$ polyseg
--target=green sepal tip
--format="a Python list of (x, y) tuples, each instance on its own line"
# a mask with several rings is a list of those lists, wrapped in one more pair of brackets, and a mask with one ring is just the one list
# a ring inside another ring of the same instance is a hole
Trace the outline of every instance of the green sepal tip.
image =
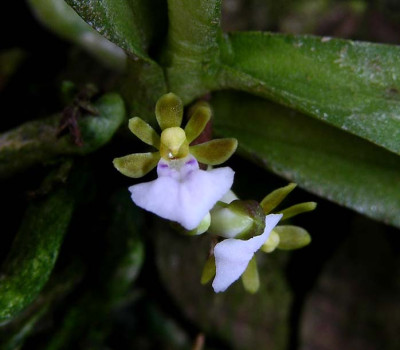
[(185, 128), (186, 137), (188, 142), (190, 143), (196, 139), (202, 132), (211, 118), (211, 109), (209, 105), (204, 103), (204, 102), (195, 107), (194, 112), (190, 118)]
[(206, 284), (215, 276), (216, 272), (215, 258), (214, 255), (211, 255), (207, 260), (204, 266), (202, 273), (201, 280), (201, 284), (204, 285)]
[(190, 153), (201, 163), (211, 165), (218, 165), (224, 162), (229, 159), (236, 150), (237, 146), (237, 140), (233, 138), (226, 138), (222, 139), (217, 139), (193, 146), (190, 147)]
[(158, 124), (162, 130), (172, 127), (180, 127), (182, 122), (183, 114), (183, 105), (182, 101), (178, 96), (173, 93), (169, 93), (160, 97), (156, 104), (155, 112)]
[(301, 248), (311, 243), (311, 237), (309, 233), (304, 229), (300, 227), (296, 226), (288, 225), (281, 225), (274, 228), (274, 230), (278, 234), (280, 239), (277, 248), (284, 250), (292, 250)]
[(258, 270), (256, 260), (254, 255), (241, 277), (243, 285), (246, 291), (252, 294), (256, 293), (259, 289), (260, 285)]
[(311, 211), (315, 209), (317, 205), (317, 203), (313, 202), (303, 202), (305, 203), (301, 203), (294, 205), (279, 212), (281, 214), (283, 214), (281, 221), (285, 220), (300, 214), (303, 213)]
[(277, 189), (270, 193), (262, 200), (260, 204), (263, 209), (264, 213), (267, 214), (269, 213), (279, 205), (286, 197), (297, 185), (295, 183), (291, 183), (286, 186)]
[(142, 141), (147, 144), (152, 146), (158, 149), (160, 148), (160, 137), (154, 129), (147, 123), (140, 118), (138, 117), (134, 117), (129, 120), (129, 127), (130, 131)]
[(120, 172), (126, 176), (134, 178), (139, 178), (145, 175), (158, 165), (157, 164), (160, 159), (160, 155), (158, 151), (153, 153), (147, 152), (149, 153), (137, 153), (114, 159), (113, 162), (115, 168)]

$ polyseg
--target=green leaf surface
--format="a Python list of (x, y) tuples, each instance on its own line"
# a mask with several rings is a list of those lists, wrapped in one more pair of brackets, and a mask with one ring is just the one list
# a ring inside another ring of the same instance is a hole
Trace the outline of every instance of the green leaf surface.
[(221, 87), (239, 89), (268, 98), (373, 142), (394, 152), (400, 153), (400, 46), (394, 46), (319, 37), (299, 36), (265, 33), (235, 33), (225, 37), (222, 45), (224, 68), (220, 75)]
[(319, 121), (262, 99), (239, 93), (219, 93), (212, 99), (216, 117), (214, 123), (215, 132), (224, 137), (234, 137), (238, 139), (241, 154), (255, 161), (273, 172), (299, 184), (302, 188), (378, 220), (400, 227), (400, 158), (396, 155), (355, 136), (346, 133)]
[(163, 9), (162, 2), (154, 0), (106, 0), (102, 1), (84, 0), (65, 0), (81, 17), (97, 31), (112, 42), (135, 56), (145, 60), (149, 60), (147, 51), (153, 36), (156, 24)]
[(75, 203), (74, 192), (64, 186), (42, 199), (32, 202), (25, 215), (20, 229), (17, 234), (7, 258), (1, 268), (0, 289), (0, 322), (10, 320), (31, 303), (37, 296), (44, 286), (48, 279), (56, 261), (60, 247), (70, 221)]
[(96, 150), (110, 141), (112, 137), (123, 121), (125, 116), (125, 111), (124, 104), (120, 96), (114, 93), (109, 93), (100, 98), (94, 105), (100, 113), (96, 116), (85, 116), (79, 120), (79, 126), (83, 140), (83, 146), (78, 146), (73, 143), (70, 135), (66, 135), (58, 139), (57, 135), (62, 115), (58, 114), (46, 119), (28, 122), (10, 131), (0, 135), (0, 178), (6, 178), (33, 165), (46, 162), (58, 155), (85, 155)]
[(207, 92), (210, 86), (215, 86), (215, 75), (218, 70), (219, 51), (218, 42), (220, 34), (221, 0), (212, 0), (208, 1), (198, 0), (185, 1), (179, 0), (168, 0), (169, 19), (168, 38), (168, 44), (166, 58), (166, 73), (170, 90), (179, 95), (185, 104), (191, 101), (194, 97), (198, 97)]

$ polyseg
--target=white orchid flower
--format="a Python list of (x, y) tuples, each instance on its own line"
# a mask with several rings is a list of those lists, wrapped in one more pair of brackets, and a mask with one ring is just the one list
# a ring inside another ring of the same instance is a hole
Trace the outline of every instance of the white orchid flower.
[(150, 182), (134, 185), (129, 188), (132, 200), (140, 207), (157, 215), (163, 218), (180, 223), (185, 229), (190, 230), (195, 229), (219, 199), (231, 188), (233, 181), (234, 173), (232, 169), (228, 167), (214, 169), (207, 171), (199, 169), (199, 165), (196, 159), (189, 154), (186, 158), (182, 159), (168, 161), (163, 159), (160, 160), (157, 167), (158, 178)]
[(114, 159), (114, 165), (120, 172), (129, 177), (138, 178), (143, 176), (157, 166), (158, 177), (156, 180), (131, 186), (130, 190), (132, 199), (137, 205), (163, 218), (177, 222), (188, 230), (193, 230), (199, 225), (216, 203), (232, 186), (234, 173), (229, 167), (213, 169), (208, 171), (200, 170), (198, 162), (209, 165), (219, 165), (228, 159), (236, 149), (238, 142), (234, 139), (217, 139), (194, 145), (190, 145), (203, 131), (211, 117), (211, 110), (208, 104), (204, 102), (197, 104), (192, 110), (192, 114), (184, 130), (180, 127), (183, 115), (183, 107), (182, 102), (176, 95), (169, 93), (159, 99), (156, 106), (156, 117), (162, 131), (161, 138), (152, 127), (141, 119), (137, 117), (130, 119), (129, 128), (136, 136), (146, 143), (157, 148), (158, 152), (148, 153), (138, 153)]
[(234, 282), (239, 279), (246, 269), (255, 252), (257, 252), (268, 239), (271, 232), (281, 218), (283, 214), (270, 214), (265, 217), (265, 228), (262, 234), (246, 240), (232, 238), (226, 239), (219, 243), (214, 247), (214, 251), (216, 270), (216, 274), (212, 284), (212, 286), (215, 292), (223, 292)]

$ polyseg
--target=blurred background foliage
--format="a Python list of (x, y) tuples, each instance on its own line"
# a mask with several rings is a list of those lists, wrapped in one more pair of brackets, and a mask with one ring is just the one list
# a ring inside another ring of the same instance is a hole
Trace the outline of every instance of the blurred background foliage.
[[(166, 1), (153, 1), (153, 12), (144, 1), (135, 1), (135, 11), (129, 12), (121, 5), (119, 11), (129, 17), (129, 22), (101, 22), (101, 16), (110, 15), (99, 6), (94, 19), (81, 1), (68, 1), (89, 23), (115, 43), (105, 40), (62, 1), (33, 0), (8, 3), (1, 13), (0, 80), (0, 172), (3, 214), (0, 241), (0, 350), (23, 349), (195, 349), (352, 350), (399, 349), (400, 305), (400, 240), (397, 229), (400, 225), (399, 131), (395, 120), (382, 119), (382, 133), (369, 133), (356, 125), (337, 124), (341, 100), (363, 84), (358, 107), (368, 100), (374, 114), (382, 107), (399, 116), (397, 87), (386, 89), (378, 99), (375, 94), (398, 67), (374, 67), (376, 76), (347, 91), (348, 82), (327, 74), (338, 85), (339, 105), (332, 106), (326, 121), (312, 108), (269, 91), (267, 86), (281, 87), (281, 80), (274, 81), (268, 74), (246, 64), (258, 48), (256, 40), (252, 52), (240, 46), (244, 36), (234, 33), (227, 44), (219, 43), (225, 62), (266, 81), (257, 85), (235, 73), (214, 74), (214, 49), (198, 38), (197, 52), (187, 51), (165, 34), (185, 35), (185, 14), (171, 12), (168, 20)], [(215, 112), (214, 131), (217, 135), (238, 137), (242, 148), (229, 164), (236, 172), (235, 190), (241, 198), (260, 200), (270, 191), (294, 179), (305, 190), (297, 189), (289, 199), (294, 202), (318, 201), (318, 210), (295, 220), (312, 234), (312, 244), (296, 252), (279, 252), (259, 257), (261, 288), (256, 295), (247, 295), (239, 282), (222, 294), (214, 294), (209, 286), (200, 285), (201, 271), (209, 250), (209, 237), (184, 237), (173, 231), (165, 222), (133, 206), (126, 188), (133, 182), (114, 171), (111, 161), (114, 157), (140, 150), (141, 145), (128, 133), (126, 119), (137, 114), (154, 123), (154, 101), (167, 89), (164, 76), (188, 104), (212, 90), (239, 89), (243, 92), (224, 91), (207, 94)], [(223, 0), (221, 26), (224, 32), (260, 30), (291, 34), (311, 34), (397, 45), (400, 41), (400, 5), (394, 0), (349, 1), (325, 0)], [(354, 57), (374, 55), (388, 62), (398, 62), (396, 46), (362, 48)], [(197, 24), (211, 36), (219, 31), (211, 6)], [(323, 63), (323, 47), (304, 36), (304, 47), (317, 50)], [(275, 64), (279, 68), (286, 51), (282, 51)], [(369, 69), (362, 66), (353, 79)], [(13, 30), (9, 23), (19, 24), (20, 30)], [(179, 0), (169, 2), (179, 10)], [(337, 41), (340, 50), (348, 43)], [(276, 50), (283, 46), (278, 36)], [(322, 100), (322, 108), (332, 102)], [(292, 90), (302, 92), (302, 85)]]

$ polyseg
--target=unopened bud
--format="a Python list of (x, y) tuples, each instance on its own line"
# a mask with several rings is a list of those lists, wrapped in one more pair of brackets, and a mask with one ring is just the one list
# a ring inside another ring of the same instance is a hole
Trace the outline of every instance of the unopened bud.
[(209, 228), (209, 232), (216, 235), (226, 238), (237, 238), (244, 239), (259, 235), (263, 233), (265, 226), (265, 216), (259, 204), (255, 201), (246, 201), (236, 200), (228, 204), (220, 202), (219, 201), (211, 211), (211, 224)]

